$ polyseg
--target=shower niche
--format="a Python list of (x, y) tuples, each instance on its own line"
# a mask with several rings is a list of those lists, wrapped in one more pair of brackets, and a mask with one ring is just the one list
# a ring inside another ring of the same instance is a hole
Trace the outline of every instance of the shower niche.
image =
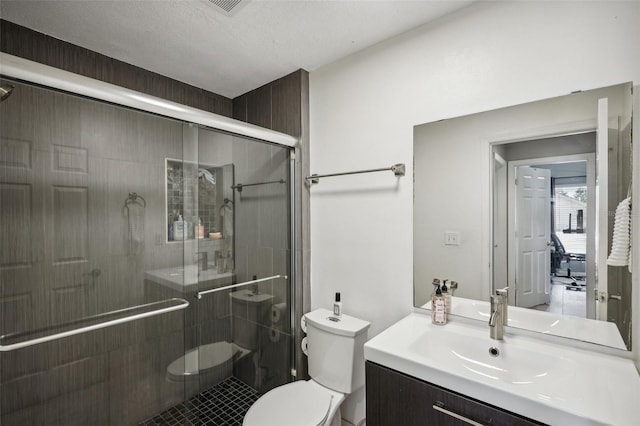
[(233, 189), (232, 191), (234, 169), (233, 164), (218, 166), (166, 158), (165, 167), (166, 194), (165, 198), (166, 212), (166, 243), (197, 239), (204, 240), (216, 240), (232, 238), (233, 232)]

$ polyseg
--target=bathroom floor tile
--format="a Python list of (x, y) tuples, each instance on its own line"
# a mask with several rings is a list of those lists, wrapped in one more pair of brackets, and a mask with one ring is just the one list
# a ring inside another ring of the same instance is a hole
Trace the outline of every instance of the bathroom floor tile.
[(139, 426), (241, 426), (244, 417), (250, 406), (260, 397), (259, 393), (236, 378), (231, 377), (182, 403), (168, 409), (154, 417), (139, 424)]
[(567, 315), (586, 318), (586, 284), (584, 280), (574, 280), (570, 278), (552, 276), (550, 290), (550, 303), (535, 306), (534, 309), (558, 314)]

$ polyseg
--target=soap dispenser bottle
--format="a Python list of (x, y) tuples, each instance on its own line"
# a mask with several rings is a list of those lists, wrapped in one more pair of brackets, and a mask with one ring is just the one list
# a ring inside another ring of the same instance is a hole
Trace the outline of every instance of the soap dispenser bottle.
[(438, 286), (435, 294), (432, 298), (432, 323), (438, 325), (442, 325), (446, 324), (447, 320), (446, 313), (445, 302), (440, 286)]
[(448, 290), (449, 290), (446, 284), (448, 280), (444, 279), (446, 280), (443, 280), (443, 284), (441, 289), (442, 291), (442, 295), (444, 299), (445, 303), (445, 310), (447, 315), (449, 315), (451, 311), (451, 295)]
[(431, 296), (435, 295), (435, 292), (436, 288), (440, 286), (440, 279), (436, 278), (434, 278), (432, 282), (433, 288), (433, 292), (432, 290)]

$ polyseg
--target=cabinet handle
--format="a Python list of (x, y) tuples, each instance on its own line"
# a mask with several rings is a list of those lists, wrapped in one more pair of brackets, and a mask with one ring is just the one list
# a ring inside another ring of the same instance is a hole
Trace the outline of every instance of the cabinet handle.
[(462, 415), (456, 413), (445, 408), (443, 402), (438, 401), (432, 405), (433, 409), (440, 412), (474, 426), (485, 426), (481, 424)]

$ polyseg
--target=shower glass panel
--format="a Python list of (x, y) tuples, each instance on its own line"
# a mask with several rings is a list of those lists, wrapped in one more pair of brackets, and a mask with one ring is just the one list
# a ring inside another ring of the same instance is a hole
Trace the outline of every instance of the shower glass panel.
[[(215, 414), (227, 424), (241, 424), (242, 414), (260, 393), (291, 380), (291, 287), (291, 236), (290, 149), (16, 81), (0, 80), (16, 87), (10, 97), (0, 103), (0, 425), (137, 425), (181, 412), (180, 425), (200, 415), (194, 409), (212, 389), (232, 402), (233, 410), (220, 404)], [(177, 212), (185, 223), (181, 239), (171, 235)], [(252, 397), (237, 399), (237, 389)], [(256, 277), (258, 282), (240, 286)]]
[(188, 355), (185, 359), (187, 410), (196, 408), (221, 424), (241, 424), (243, 415), (259, 394), (291, 380), (291, 332), (289, 308), (291, 299), (289, 275), (291, 250), (290, 225), (290, 150), (286, 148), (237, 136), (206, 128), (185, 124), (183, 130), (183, 178), (184, 192), (182, 217), (187, 223), (184, 241), (184, 264), (197, 272), (197, 287), (186, 296), (194, 302), (186, 319), (185, 344)]
[[(291, 380), (292, 361), (290, 351), (292, 342), (289, 310), (291, 305), (290, 265), (291, 253), (290, 218), (290, 149), (235, 136), (227, 136), (217, 144), (220, 155), (231, 156), (224, 162), (234, 164), (234, 177), (225, 188), (224, 198), (229, 201), (220, 208), (220, 227), (223, 237), (222, 256), (217, 258), (216, 262), (224, 261), (223, 270), (234, 272), (234, 283), (250, 283), (216, 293), (217, 303), (227, 308), (230, 320), (230, 340), (233, 344), (233, 376), (260, 394)], [(220, 140), (221, 135), (206, 129), (199, 129), (199, 157), (204, 160), (213, 154), (214, 145), (208, 142), (213, 138)], [(212, 337), (204, 327), (200, 332), (201, 342), (209, 342)], [(210, 287), (205, 283), (199, 283), (202, 291)]]
[(166, 381), (164, 362), (184, 352), (184, 309), (158, 313), (163, 308), (174, 304), (172, 300), (184, 300), (181, 293), (166, 298), (155, 297), (155, 285), (147, 272), (183, 264), (182, 248), (163, 244), (165, 220), (162, 207), (164, 200), (164, 158), (182, 156), (182, 122), (16, 82), (11, 82), (15, 87), (12, 96), (0, 104), (0, 333), (3, 348), (92, 326), (113, 325), (0, 353), (0, 411), (2, 424), (121, 425), (134, 424), (184, 399), (184, 384)]

